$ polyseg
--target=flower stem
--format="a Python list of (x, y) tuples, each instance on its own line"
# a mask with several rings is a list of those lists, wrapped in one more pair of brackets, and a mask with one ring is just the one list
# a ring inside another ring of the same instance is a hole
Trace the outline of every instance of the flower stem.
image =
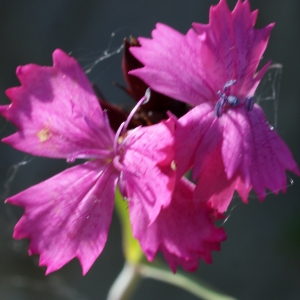
[(130, 222), (128, 208), (128, 202), (123, 199), (118, 188), (117, 188), (115, 196), (115, 206), (121, 225), (122, 229), (123, 243), (123, 250), (125, 259), (128, 263), (135, 264), (139, 263), (144, 257), (142, 250), (140, 247), (138, 240), (133, 237)]
[(136, 267), (136, 265), (125, 262), (124, 266), (122, 270), (111, 287), (108, 294), (107, 299), (108, 300), (128, 300), (130, 299), (132, 294), (135, 290), (137, 286), (141, 279), (140, 275), (136, 272), (137, 265)]
[(145, 278), (149, 278), (168, 283), (183, 289), (187, 291), (201, 299), (208, 300), (236, 300), (234, 297), (228, 296), (216, 291), (212, 288), (207, 285), (208, 284), (203, 283), (197, 279), (197, 281), (193, 278), (184, 274), (185, 275), (178, 274), (180, 273), (174, 274), (168, 270), (164, 269), (160, 266), (159, 267), (151, 265), (139, 264), (136, 269), (139, 275)]
[(144, 257), (138, 241), (132, 236), (132, 234), (128, 210), (128, 202), (123, 199), (118, 188), (117, 188), (115, 196), (115, 206), (117, 214), (118, 214), (122, 229), (123, 241), (123, 250), (125, 258), (125, 263), (123, 268), (111, 287), (107, 296), (107, 300), (125, 300), (130, 299), (136, 288), (141, 279), (140, 275), (136, 271), (137, 266), (139, 262), (141, 262)]

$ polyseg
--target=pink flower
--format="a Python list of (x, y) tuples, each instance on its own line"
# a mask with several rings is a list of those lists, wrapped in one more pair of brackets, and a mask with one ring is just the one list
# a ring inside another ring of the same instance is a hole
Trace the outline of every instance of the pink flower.
[(18, 149), (35, 155), (64, 158), (70, 161), (80, 158), (93, 159), (83, 164), (73, 167), (23, 192), (8, 199), (7, 202), (25, 207), (25, 212), (15, 229), (14, 238), (31, 238), (30, 253), (41, 253), (40, 264), (48, 266), (47, 273), (56, 270), (77, 255), (82, 265), (85, 274), (105, 245), (112, 214), (115, 190), (117, 181), (129, 200), (130, 211), (135, 213), (136, 205), (142, 206), (146, 223), (153, 223), (162, 208), (169, 205), (174, 187), (175, 172), (170, 168), (173, 157), (173, 126), (171, 121), (129, 132), (125, 136), (119, 131), (116, 136), (111, 128), (85, 75), (75, 60), (58, 49), (53, 55), (54, 67), (42, 67), (34, 65), (29, 65), (17, 68), (17, 75), (23, 86), (9, 89), (6, 94), (12, 99), (12, 104), (1, 108), (2, 114), (19, 128), (19, 131), (3, 140)]
[(262, 110), (254, 101), (254, 93), (269, 64), (256, 73), (257, 68), (267, 44), (273, 24), (259, 30), (254, 29), (257, 11), (251, 12), (248, 1), (238, 1), (233, 11), (229, 10), (225, 0), (221, 0), (218, 5), (211, 7), (209, 24), (194, 24), (185, 36), (166, 25), (158, 24), (152, 35), (153, 39), (139, 38), (141, 47), (134, 47), (130, 50), (136, 58), (140, 60), (144, 67), (130, 72), (140, 78), (156, 91), (195, 106), (191, 111), (178, 120), (176, 133), (175, 158), (179, 178), (193, 166), (193, 179), (198, 179), (194, 197), (201, 202), (208, 202), (221, 212), (226, 210), (231, 200), (234, 190), (237, 190), (244, 202), (247, 202), (249, 191), (253, 188), (261, 201), (266, 197), (266, 188), (277, 194), (280, 190), (285, 192), (287, 186), (285, 170), (289, 170), (300, 176), (299, 170), (288, 148), (275, 131), (270, 128)]
[[(155, 245), (150, 240), (156, 238), (149, 233), (147, 242), (140, 234), (140, 225), (146, 233), (149, 226), (167, 226), (172, 223), (170, 230), (160, 234), (162, 251), (174, 261), (178, 260), (185, 268), (190, 269), (187, 265), (191, 259), (194, 267), (200, 257), (207, 259), (210, 251), (218, 248), (220, 242), (226, 238), (223, 230), (214, 227), (213, 222), (218, 216), (210, 219), (210, 223), (205, 220), (213, 213), (207, 208), (193, 210), (194, 218), (199, 217), (207, 218), (197, 224), (204, 224), (203, 228), (195, 229), (195, 236), (199, 249), (189, 248), (189, 244), (185, 245), (178, 244), (180, 237), (173, 237), (169, 234), (176, 235), (175, 220), (163, 220), (161, 214), (172, 215), (180, 205), (190, 207), (190, 203), (178, 198), (182, 189), (173, 194), (176, 174), (172, 167), (174, 156), (174, 123), (172, 119), (152, 126), (139, 128), (126, 132), (127, 125), (134, 112), (130, 114), (129, 119), (121, 125), (116, 134), (111, 129), (106, 115), (101, 108), (89, 82), (76, 60), (70, 57), (60, 50), (56, 50), (53, 55), (54, 67), (43, 67), (35, 65), (28, 65), (17, 68), (17, 74), (22, 86), (6, 90), (12, 104), (0, 107), (1, 114), (17, 126), (18, 132), (2, 140), (15, 148), (34, 155), (66, 159), (71, 162), (78, 158), (90, 159), (86, 163), (72, 167), (51, 178), (7, 199), (9, 203), (21, 206), (26, 210), (14, 229), (14, 239), (30, 238), (29, 254), (40, 254), (40, 265), (47, 266), (47, 274), (58, 269), (75, 257), (79, 259), (85, 275), (104, 248), (112, 215), (116, 185), (118, 184), (123, 196), (128, 199), (130, 217), (133, 233), (140, 241), (143, 248), (149, 258), (153, 259), (153, 255), (148, 255), (149, 249), (154, 251)], [(190, 230), (195, 227), (188, 218), (181, 222), (182, 229)], [(173, 253), (169, 245), (182, 250)], [(174, 271), (175, 262), (171, 262), (171, 266)], [(168, 237), (167, 246), (163, 246)]]

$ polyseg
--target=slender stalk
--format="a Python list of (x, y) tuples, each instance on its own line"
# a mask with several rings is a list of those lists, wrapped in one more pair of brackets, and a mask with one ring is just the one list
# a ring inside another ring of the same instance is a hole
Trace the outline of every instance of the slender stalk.
[(119, 218), (122, 230), (123, 246), (123, 250), (126, 261), (131, 264), (136, 264), (140, 263), (143, 258), (144, 258), (143, 253), (140, 247), (138, 240), (133, 237), (130, 222), (128, 210), (128, 202), (123, 199), (118, 188), (117, 188), (115, 196), (115, 208)]
[(140, 275), (136, 271), (137, 266), (139, 262), (141, 262), (144, 256), (138, 241), (132, 236), (130, 221), (128, 211), (128, 204), (122, 197), (120, 193), (119, 189), (117, 189), (115, 197), (115, 206), (117, 214), (118, 214), (122, 229), (123, 241), (123, 250), (125, 258), (125, 263), (123, 268), (111, 287), (107, 296), (107, 300), (129, 300), (136, 289), (137, 286), (141, 279)]
[(145, 278), (149, 278), (168, 283), (183, 289), (193, 294), (201, 299), (208, 300), (236, 300), (235, 298), (220, 293), (207, 286), (199, 281), (185, 275), (178, 274), (174, 274), (167, 270), (165, 270), (160, 267), (156, 267), (151, 265), (139, 264), (136, 269), (137, 273), (141, 275), (141, 276)]
[(136, 265), (125, 262), (124, 266), (122, 270), (111, 287), (108, 294), (107, 299), (108, 300), (127, 300), (131, 299), (131, 297), (141, 279), (139, 275), (136, 271), (137, 266)]

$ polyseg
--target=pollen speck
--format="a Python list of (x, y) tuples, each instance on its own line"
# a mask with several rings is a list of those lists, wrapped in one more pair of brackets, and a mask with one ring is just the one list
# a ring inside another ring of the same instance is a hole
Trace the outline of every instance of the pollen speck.
[(176, 167), (177, 168), (175, 161), (174, 163), (174, 159), (171, 163), (171, 165), (170, 165), (172, 170), (175, 171), (176, 171)]
[(44, 142), (50, 139), (51, 135), (52, 135), (49, 129), (45, 128), (44, 128), (36, 134), (40, 141), (40, 142)]

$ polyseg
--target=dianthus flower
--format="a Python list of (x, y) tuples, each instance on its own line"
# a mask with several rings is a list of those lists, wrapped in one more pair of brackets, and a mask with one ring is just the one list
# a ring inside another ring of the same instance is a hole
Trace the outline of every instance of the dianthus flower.
[(152, 39), (140, 38), (141, 47), (131, 47), (131, 52), (145, 66), (129, 73), (140, 78), (156, 91), (195, 106), (192, 110), (178, 120), (176, 133), (175, 158), (179, 178), (193, 166), (193, 179), (198, 179), (194, 196), (196, 200), (209, 203), (221, 212), (226, 210), (232, 198), (235, 189), (247, 204), (249, 191), (253, 188), (261, 201), (266, 197), (266, 188), (277, 194), (280, 190), (284, 192), (287, 186), (285, 169), (300, 175), (299, 170), (288, 148), (274, 130), (270, 127), (260, 106), (254, 103), (254, 93), (269, 64), (265, 65), (259, 72), (256, 71), (266, 47), (273, 24), (258, 30), (254, 27), (258, 11), (251, 12), (248, 1), (238, 1), (233, 11), (229, 10), (225, 0), (221, 0), (218, 5), (211, 7), (209, 24), (194, 23), (192, 28), (184, 35), (165, 25), (158, 24), (152, 34)]
[[(18, 132), (2, 140), (15, 148), (34, 155), (66, 159), (71, 162), (78, 158), (90, 160), (80, 165), (74, 166), (51, 178), (7, 199), (7, 202), (24, 207), (24, 213), (14, 230), (14, 239), (30, 238), (29, 254), (40, 254), (40, 265), (46, 266), (49, 273), (58, 269), (75, 257), (79, 259), (84, 275), (104, 248), (112, 215), (116, 187), (117, 183), (123, 196), (127, 199), (133, 236), (139, 239), (140, 244), (148, 259), (152, 260), (158, 250), (163, 252), (173, 271), (179, 263), (187, 270), (196, 269), (200, 258), (210, 262), (210, 251), (219, 249), (220, 242), (226, 238), (223, 229), (215, 228), (213, 221), (219, 217), (209, 207), (201, 205), (196, 206), (192, 201), (193, 185), (185, 180), (178, 181), (175, 188), (176, 175), (172, 163), (174, 158), (173, 139), (175, 122), (171, 119), (149, 127), (142, 127), (129, 131), (125, 130), (137, 106), (131, 113), (127, 121), (120, 126), (116, 133), (112, 130), (105, 112), (101, 108), (89, 82), (76, 60), (70, 57), (59, 49), (53, 53), (53, 67), (43, 67), (32, 64), (17, 68), (17, 75), (22, 85), (7, 90), (7, 95), (12, 101), (11, 105), (1, 106), (0, 111), (2, 115), (17, 126)], [(193, 232), (193, 236), (188, 239), (184, 232)], [(145, 101), (146, 96), (141, 99), (138, 105)]]

